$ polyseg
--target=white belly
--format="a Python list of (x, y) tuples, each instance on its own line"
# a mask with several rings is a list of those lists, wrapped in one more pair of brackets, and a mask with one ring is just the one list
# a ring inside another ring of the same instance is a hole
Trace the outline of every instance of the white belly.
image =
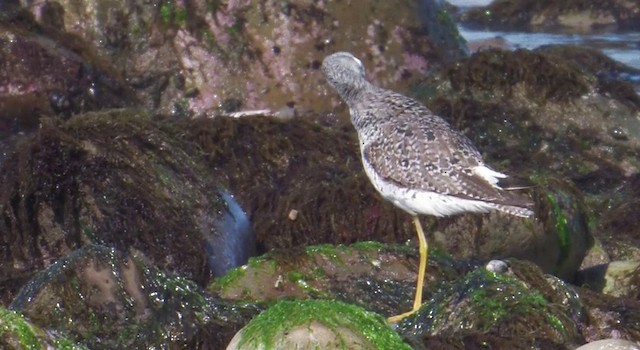
[(434, 192), (402, 188), (393, 183), (385, 181), (376, 174), (366, 162), (364, 165), (365, 171), (377, 191), (386, 199), (390, 201), (396, 206), (412, 215), (420, 214), (437, 216), (441, 217), (464, 213), (465, 212), (487, 212), (495, 209), (495, 206), (490, 203), (476, 200), (463, 199), (458, 197), (440, 194)]

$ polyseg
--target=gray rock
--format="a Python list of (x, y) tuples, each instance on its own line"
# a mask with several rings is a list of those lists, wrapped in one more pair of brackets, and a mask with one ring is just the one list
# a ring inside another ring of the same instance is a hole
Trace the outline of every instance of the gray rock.
[(585, 344), (577, 348), (576, 350), (640, 350), (640, 346), (638, 343), (627, 340), (621, 339), (602, 339)]

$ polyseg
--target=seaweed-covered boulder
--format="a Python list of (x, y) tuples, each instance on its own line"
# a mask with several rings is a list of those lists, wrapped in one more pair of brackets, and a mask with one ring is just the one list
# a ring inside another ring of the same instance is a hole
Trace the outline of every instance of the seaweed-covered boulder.
[(204, 348), (222, 348), (239, 328), (257, 313), (258, 309), (252, 306), (232, 306), (208, 297), (192, 282), (182, 277), (164, 273), (148, 263), (148, 258), (138, 251), (132, 250), (127, 254), (122, 254), (111, 248), (95, 245), (87, 245), (69, 254), (38, 274), (26, 284), (11, 304), (11, 308), (26, 316), (32, 323), (44, 329), (50, 329), (92, 349), (139, 348), (165, 347), (178, 348), (193, 348), (194, 344), (205, 344)]
[[(264, 118), (216, 118), (190, 121), (185, 137), (197, 143), (203, 150), (210, 165), (216, 169), (223, 169), (230, 188), (251, 217), (258, 241), (267, 249), (327, 243), (334, 244), (348, 244), (358, 241), (373, 240), (385, 243), (400, 243), (417, 237), (409, 216), (378, 196), (363, 170), (355, 134), (351, 125), (336, 125), (325, 127), (306, 118), (283, 121)], [(591, 239), (586, 229), (580, 195), (569, 185), (562, 185), (560, 181), (544, 180), (550, 183), (533, 192), (538, 205), (538, 219), (527, 220), (497, 213), (485, 215), (471, 214), (442, 219), (424, 218), (429, 235), (434, 235), (433, 245), (444, 249), (457, 258), (491, 259), (501, 257), (514, 257), (531, 259), (543, 266), (545, 270), (570, 279), (578, 268)], [(249, 161), (238, 155), (248, 155)], [(568, 220), (569, 226), (562, 224), (564, 220)]]
[(573, 349), (587, 342), (614, 337), (636, 341), (640, 339), (638, 316), (640, 305), (636, 300), (607, 296), (567, 284), (555, 277), (543, 274), (539, 268), (529, 262), (510, 259), (506, 261), (508, 269), (502, 272), (491, 272), (484, 269), (473, 270), (464, 277), (450, 283), (446, 283), (430, 299), (417, 314), (404, 320), (396, 330), (415, 348), (467, 348), (485, 344), (498, 348), (527, 349), (531, 347), (541, 349)]
[(136, 110), (112, 110), (79, 115), (66, 122), (47, 119), (36, 133), (20, 142), (15, 152), (2, 166), (0, 192), (0, 234), (2, 257), (0, 265), (1, 284), (0, 293), (5, 301), (30, 277), (59, 258), (88, 243), (101, 243), (125, 252), (132, 247), (140, 250), (160, 268), (175, 272), (203, 284), (214, 273), (221, 274), (230, 266), (226, 263), (232, 260), (234, 266), (244, 263), (255, 247), (250, 226), (236, 202), (227, 194), (216, 176), (205, 167), (194, 148), (176, 136), (177, 131), (161, 128), (169, 124)]
[[(275, 251), (262, 257), (252, 259), (248, 265), (232, 270), (232, 272), (209, 285), (208, 290), (223, 299), (239, 302), (269, 302), (285, 298), (312, 298), (335, 299), (360, 306), (366, 309), (390, 316), (398, 314), (411, 308), (417, 275), (418, 254), (415, 249), (404, 246), (382, 245), (375, 243), (358, 243), (351, 246), (310, 246), (302, 250)], [(437, 250), (431, 251), (423, 293), (425, 300), (432, 300), (441, 289), (463, 279), (468, 272), (477, 270), (478, 266), (464, 261), (456, 261)], [(526, 271), (534, 275), (540, 275), (541, 271), (537, 268), (527, 267)], [(514, 264), (518, 266), (530, 266), (519, 262)], [(547, 283), (535, 288), (548, 288)]]
[[(534, 51), (569, 62), (579, 67), (582, 72), (597, 79), (594, 87), (596, 91), (628, 107), (632, 110), (640, 108), (640, 97), (636, 92), (640, 86), (638, 80), (640, 76), (640, 69), (629, 66), (612, 59), (599, 50), (575, 45), (544, 45)], [(616, 121), (619, 125), (607, 130), (615, 139), (622, 140), (633, 138), (637, 127), (624, 116)], [(617, 110), (617, 106), (613, 104), (612, 109)]]
[(626, 181), (621, 184), (616, 190), (615, 195), (609, 196), (604, 204), (608, 204), (604, 209), (597, 225), (596, 229), (602, 241), (603, 248), (612, 260), (640, 261), (640, 218), (637, 214), (640, 209), (640, 174), (635, 174)]
[(251, 219), (259, 244), (264, 252), (273, 249), (326, 243), (335, 244), (349, 244), (357, 241), (372, 240), (389, 243), (402, 242), (416, 235), (409, 216), (398, 210), (391, 204), (381, 199), (370, 184), (362, 168), (355, 133), (350, 125), (325, 126), (315, 121), (311, 114), (309, 117), (284, 120), (263, 117), (198, 119), (178, 121), (184, 140), (194, 142), (202, 151), (206, 164), (225, 180), (229, 188)]
[[(462, 349), (489, 344), (495, 348), (529, 349), (572, 349), (587, 342), (617, 336), (631, 340), (640, 339), (636, 313), (640, 306), (636, 300), (605, 296), (592, 291), (572, 286), (553, 276), (544, 274), (540, 268), (528, 261), (510, 259), (491, 263), (483, 267), (453, 260), (433, 251), (427, 271), (424, 293), (425, 302), (420, 310), (399, 323), (395, 330), (415, 349), (443, 348)], [(415, 284), (416, 252), (407, 248), (368, 243), (344, 247), (319, 246), (307, 248), (303, 251), (275, 251), (266, 256), (254, 259), (246, 266), (235, 270), (211, 284), (209, 290), (221, 298), (242, 305), (248, 302), (267, 303), (284, 299), (322, 299), (337, 300), (389, 316), (410, 308)], [(296, 310), (289, 310), (280, 318), (296, 317)]]

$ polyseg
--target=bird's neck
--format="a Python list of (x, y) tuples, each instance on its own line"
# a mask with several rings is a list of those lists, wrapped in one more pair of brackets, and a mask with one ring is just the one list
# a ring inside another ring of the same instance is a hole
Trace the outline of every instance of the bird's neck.
[(367, 82), (368, 86), (362, 89), (357, 92), (357, 97), (351, 100), (344, 99), (346, 100), (350, 110), (351, 122), (358, 131), (360, 135), (361, 139), (366, 139), (373, 135), (377, 134), (378, 130), (385, 121), (388, 121), (388, 113), (384, 108), (381, 110), (375, 108), (376, 101), (378, 100), (380, 95), (384, 95), (386, 90), (377, 87)]
[(348, 84), (340, 84), (335, 87), (337, 91), (344, 101), (351, 107), (358, 99), (360, 95), (361, 95), (373, 87), (370, 83), (363, 78), (359, 78), (349, 82)]
[(362, 108), (362, 106), (350, 106), (350, 111), (351, 121), (354, 127), (357, 131), (362, 146), (369, 143), (378, 134), (380, 126), (380, 121), (376, 119), (374, 115), (371, 114), (367, 108)]

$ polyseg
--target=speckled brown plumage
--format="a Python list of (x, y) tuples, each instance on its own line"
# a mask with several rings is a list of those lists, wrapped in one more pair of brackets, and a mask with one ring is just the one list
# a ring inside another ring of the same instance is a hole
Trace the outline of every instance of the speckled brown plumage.
[(358, 133), (364, 168), (373, 185), (383, 197), (413, 216), (418, 237), (420, 258), (414, 303), (411, 311), (388, 318), (392, 322), (397, 322), (419, 310), (422, 304), (422, 292), (428, 257), (428, 243), (417, 214), (444, 216), (468, 212), (483, 212), (498, 210), (522, 217), (531, 217), (530, 202), (501, 188), (498, 183), (505, 175), (491, 169), (484, 164), (480, 154), (467, 137), (452, 129), (442, 118), (435, 115), (422, 104), (401, 94), (375, 87), (366, 80), (362, 63), (350, 53), (339, 52), (324, 58), (322, 69), (327, 79), (349, 106), (352, 122)]
[[(349, 106), (353, 124), (358, 132), (364, 166), (374, 185), (383, 196), (410, 214), (451, 215), (467, 211), (484, 212), (493, 209), (524, 217), (532, 215), (530, 201), (512, 192), (506, 191), (498, 186), (498, 179), (507, 176), (492, 170), (485, 165), (480, 154), (468, 138), (450, 127), (448, 123), (415, 100), (400, 94), (373, 86), (364, 79), (364, 67), (355, 57), (347, 53), (337, 53), (327, 57), (323, 63), (323, 70), (328, 80)], [(423, 201), (434, 201), (432, 205), (413, 204), (404, 202), (418, 199), (422, 195)], [(447, 204), (458, 201), (456, 207), (447, 209)], [(434, 205), (445, 209), (431, 209)], [(410, 198), (405, 200), (397, 197)]]

